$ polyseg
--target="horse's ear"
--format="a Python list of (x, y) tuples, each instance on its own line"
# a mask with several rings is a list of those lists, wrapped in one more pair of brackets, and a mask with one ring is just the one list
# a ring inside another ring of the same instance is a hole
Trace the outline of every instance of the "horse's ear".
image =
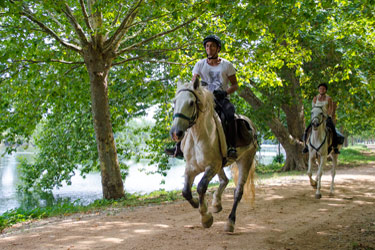
[(200, 85), (200, 81), (198, 77), (196, 77), (193, 84), (194, 89), (200, 88), (199, 87)]
[(179, 79), (177, 82), (177, 89), (179, 89), (183, 84)]

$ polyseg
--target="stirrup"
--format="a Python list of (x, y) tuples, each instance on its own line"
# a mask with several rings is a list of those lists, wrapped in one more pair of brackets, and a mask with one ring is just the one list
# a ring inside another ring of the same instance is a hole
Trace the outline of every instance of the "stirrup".
[(228, 158), (236, 159), (237, 157), (237, 152), (235, 148), (234, 147), (230, 147), (228, 150), (227, 154)]
[(336, 154), (340, 154), (340, 150), (339, 152), (338, 148), (334, 148), (334, 153)]
[(167, 155), (172, 156), (176, 155), (175, 154), (176, 149), (174, 148), (165, 148), (164, 151)]
[(173, 147), (175, 148), (166, 148), (164, 151), (168, 156), (177, 158), (179, 159), (183, 159), (184, 157), (183, 153), (178, 146)]

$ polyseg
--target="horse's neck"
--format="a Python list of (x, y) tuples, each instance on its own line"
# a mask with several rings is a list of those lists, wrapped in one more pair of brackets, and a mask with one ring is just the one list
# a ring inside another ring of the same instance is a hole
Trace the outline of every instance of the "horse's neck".
[(196, 141), (197, 140), (204, 140), (211, 141), (211, 140), (216, 132), (216, 126), (213, 115), (214, 110), (210, 110), (209, 112), (202, 112), (198, 118), (197, 122), (196, 123), (191, 129), (191, 131)]
[(314, 143), (314, 142), (321, 143), (324, 139), (326, 136), (326, 129), (325, 120), (318, 128), (317, 130), (312, 129), (311, 142)]

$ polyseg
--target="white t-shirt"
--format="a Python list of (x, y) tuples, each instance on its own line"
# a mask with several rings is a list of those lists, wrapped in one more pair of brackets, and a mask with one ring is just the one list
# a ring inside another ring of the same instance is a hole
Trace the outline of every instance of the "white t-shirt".
[(203, 59), (197, 62), (194, 67), (193, 71), (193, 75), (197, 74), (200, 76), (202, 84), (203, 85), (207, 84), (206, 88), (212, 92), (215, 90), (227, 90), (229, 87), (229, 81), (228, 77), (236, 74), (236, 71), (233, 65), (228, 61), (220, 57), (220, 63), (216, 66), (212, 66), (207, 63), (207, 59)]

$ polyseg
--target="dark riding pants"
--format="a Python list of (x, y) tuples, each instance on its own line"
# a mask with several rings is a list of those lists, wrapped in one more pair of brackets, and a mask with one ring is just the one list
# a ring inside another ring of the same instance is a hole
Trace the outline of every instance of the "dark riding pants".
[(226, 137), (226, 140), (228, 147), (236, 147), (236, 129), (235, 118), (234, 113), (235, 115), (235, 109), (234, 105), (230, 102), (228, 98), (224, 98), (219, 100), (215, 98), (215, 102), (216, 104), (215, 109), (222, 121), (223, 126)]

